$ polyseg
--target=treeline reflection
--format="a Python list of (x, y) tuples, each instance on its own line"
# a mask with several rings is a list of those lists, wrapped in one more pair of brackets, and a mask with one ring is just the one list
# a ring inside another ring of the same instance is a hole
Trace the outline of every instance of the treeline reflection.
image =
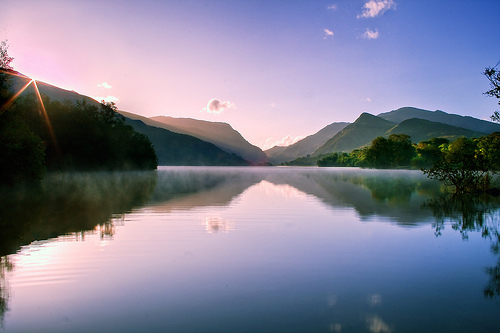
[(81, 233), (80, 237), (84, 237), (84, 231), (97, 229), (103, 236), (113, 236), (115, 219), (134, 208), (148, 204), (153, 209), (167, 212), (179, 209), (188, 209), (201, 206), (221, 206), (228, 205), (248, 188), (263, 181), (278, 185), (286, 184), (304, 193), (312, 195), (333, 208), (354, 208), (363, 220), (376, 216), (382, 216), (401, 225), (413, 225), (428, 221), (432, 214), (429, 210), (420, 209), (424, 201), (443, 193), (443, 188), (439, 183), (429, 180), (418, 172), (392, 172), (344, 169), (334, 170), (311, 168), (225, 168), (175, 167), (161, 169), (157, 172), (87, 173), (56, 173), (48, 175), (42, 184), (35, 188), (0, 189), (0, 226), (3, 231), (0, 236), (0, 255), (10, 254), (32, 241), (56, 237), (70, 233)]
[[(102, 238), (112, 238), (115, 232), (115, 226), (125, 214), (136, 208), (148, 205), (148, 209), (168, 212), (206, 206), (227, 206), (249, 188), (264, 181), (276, 185), (287, 185), (316, 198), (332, 209), (354, 209), (364, 221), (378, 216), (402, 226), (412, 226), (424, 223), (432, 224), (439, 236), (447, 223), (467, 237), (468, 232), (480, 232), (492, 242), (492, 251), (498, 255), (500, 246), (498, 198), (473, 196), (461, 197), (446, 195), (446, 189), (439, 183), (428, 179), (419, 171), (385, 170), (370, 170), (315, 168), (228, 168), (172, 167), (149, 172), (93, 173), (57, 173), (48, 175), (40, 186), (33, 188), (0, 189), (0, 314), (0, 321), (7, 308), (8, 292), (5, 275), (12, 267), (7, 256), (35, 240), (42, 240), (70, 234), (84, 240), (86, 232), (99, 233)], [(496, 266), (485, 268), (491, 280), (483, 292), (489, 297), (500, 294), (500, 260)], [(232, 230), (232, 226), (211, 216), (206, 222), (207, 232), (217, 232), (221, 227)]]
[(177, 168), (159, 170), (156, 189), (151, 202), (155, 209), (167, 212), (177, 209), (187, 209), (199, 206), (216, 206), (227, 205), (248, 188), (263, 181), (276, 185), (288, 185), (304, 193), (314, 196), (329, 206), (336, 208), (354, 208), (363, 219), (381, 215), (401, 225), (413, 225), (423, 222), (428, 222), (432, 215), (431, 210), (421, 210), (422, 204), (428, 199), (436, 196), (445, 191), (442, 185), (437, 182), (429, 180), (418, 171), (391, 171), (347, 169), (325, 170), (327, 168)]
[[(470, 232), (480, 232), (483, 237), (491, 242), (491, 250), (493, 254), (500, 255), (500, 197), (495, 197), (488, 195), (474, 195), (470, 194), (454, 195), (447, 194), (429, 200), (424, 206), (432, 209), (435, 220), (433, 224), (436, 236), (441, 236), (444, 228), (447, 224), (451, 225), (452, 229), (460, 232), (463, 239), (467, 239)], [(500, 296), (500, 256), (496, 265), (485, 268), (485, 272), (489, 275), (489, 281), (484, 290), (484, 296), (489, 297)]]
[(128, 212), (133, 208), (145, 204), (153, 194), (156, 183), (156, 172), (122, 172), (118, 173), (56, 173), (47, 175), (46, 179), (37, 187), (6, 188), (0, 189), (0, 227), (3, 231), (0, 235), (0, 256), (16, 252), (23, 245), (28, 244), (35, 240), (41, 240), (56, 237), (65, 234), (93, 230), (98, 226), (103, 232), (112, 231), (111, 227), (106, 227), (114, 216)]

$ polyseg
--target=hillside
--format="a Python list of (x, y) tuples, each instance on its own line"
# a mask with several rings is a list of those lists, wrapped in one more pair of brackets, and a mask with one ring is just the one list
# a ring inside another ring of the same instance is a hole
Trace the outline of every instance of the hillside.
[[(37, 87), (42, 88), (44, 84), (36, 84), (30, 79), (13, 72), (5, 72), (0, 79), (0, 104), (2, 108), (0, 115), (0, 152), (2, 150), (0, 179), (2, 184), (13, 184), (21, 182), (41, 179), (44, 169), (51, 171), (89, 171), (150, 170), (157, 168), (157, 156), (149, 139), (125, 124), (125, 119), (111, 107), (97, 103), (88, 103), (84, 100), (74, 103), (63, 103), (46, 95), (42, 95), (42, 100), (33, 97), (38, 94)], [(27, 88), (15, 91), (19, 86)], [(20, 91), (16, 98), (10, 98)], [(65, 90), (58, 90), (63, 94)]]
[(395, 126), (396, 124), (373, 115), (366, 113), (362, 113), (356, 120), (354, 123), (348, 125), (329, 140), (312, 154), (314, 156), (336, 152), (349, 152), (357, 148), (370, 144), (373, 139), (379, 136), (384, 136), (386, 132)]
[(158, 116), (149, 118), (149, 119), (156, 122), (154, 126), (164, 128), (176, 133), (187, 134), (208, 142), (212, 143), (227, 152), (236, 154), (240, 156), (244, 159), (254, 164), (264, 164), (268, 162), (268, 157), (261, 149), (251, 144), (237, 131), (232, 128), (229, 124), (220, 122), (212, 122), (187, 118), (176, 118), (164, 116)]
[[(119, 111), (125, 118), (126, 124), (130, 125), (138, 132), (145, 135), (149, 138), (153, 145), (157, 155), (159, 165), (250, 165), (240, 157), (225, 151), (208, 142), (199, 139), (192, 136), (176, 133), (160, 128), (162, 124), (158, 123), (156, 127), (147, 125), (148, 118), (143, 117), (130, 113)], [(47, 96), (53, 101), (57, 101), (63, 103), (67, 101), (74, 103), (77, 101), (84, 101), (90, 106), (100, 107), (100, 103), (89, 97), (45, 83), (37, 80), (37, 85), (41, 94)], [(13, 72), (14, 75), (8, 75), (12, 84), (9, 90), (17, 91), (23, 87), (30, 79), (20, 73)], [(22, 95), (34, 92), (34, 90), (31, 85)], [(96, 143), (95, 147), (100, 147)]]
[(286, 161), (290, 161), (302, 156), (305, 156), (311, 154), (348, 125), (350, 123), (341, 122), (337, 122), (329, 125), (314, 134), (308, 136), (292, 145), (284, 147), (276, 146), (265, 151), (271, 163), (278, 164)]
[(387, 137), (392, 134), (405, 134), (410, 135), (413, 143), (417, 143), (424, 140), (439, 137), (445, 138), (451, 141), (463, 136), (470, 138), (471, 137), (480, 137), (488, 134), (441, 123), (417, 118), (412, 118), (403, 121), (386, 132), (385, 137)]
[(148, 125), (137, 119), (126, 118), (126, 123), (132, 126), (136, 131), (145, 135), (150, 139), (155, 149), (159, 165), (194, 166), (247, 166), (249, 163), (236, 154), (229, 153), (219, 148), (213, 144), (185, 134), (175, 133), (165, 129)]
[(454, 114), (450, 114), (439, 110), (431, 111), (410, 107), (404, 107), (388, 112), (379, 114), (378, 117), (385, 119), (394, 123), (400, 123), (407, 119), (416, 118), (442, 123), (475, 131), (489, 134), (493, 132), (500, 132), (500, 124), (495, 123), (488, 121), (482, 120), (468, 116), (462, 116)]

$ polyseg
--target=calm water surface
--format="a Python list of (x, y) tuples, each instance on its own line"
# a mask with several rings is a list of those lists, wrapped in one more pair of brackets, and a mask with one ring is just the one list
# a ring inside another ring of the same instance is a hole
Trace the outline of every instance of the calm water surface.
[(0, 216), (2, 230), (0, 251), (0, 332), (427, 332), (500, 332), (499, 203), (495, 198), (453, 199), (438, 183), (427, 180), (419, 171), (388, 171), (318, 168), (219, 168), (171, 167), (148, 173), (92, 174), (51, 174), (39, 189), (3, 192)]

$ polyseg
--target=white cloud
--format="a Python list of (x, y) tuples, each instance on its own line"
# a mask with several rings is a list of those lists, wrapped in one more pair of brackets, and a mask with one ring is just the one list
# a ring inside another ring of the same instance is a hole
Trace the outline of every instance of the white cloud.
[(235, 108), (235, 104), (231, 102), (227, 101), (222, 102), (218, 99), (213, 99), (208, 102), (208, 103), (206, 107), (201, 110), (201, 112), (205, 112), (215, 114), (219, 114), (225, 110), (226, 109)]
[(113, 87), (106, 82), (102, 82), (102, 83), (97, 84), (97, 87), (102, 87), (106, 89), (109, 89)]
[(336, 10), (337, 9), (337, 5), (335, 4), (331, 5), (326, 8), (329, 10)]
[(324, 29), (325, 34), (324, 39), (327, 39), (327, 37), (331, 36), (335, 36), (334, 35), (333, 31), (332, 31), (328, 29)]
[(377, 29), (373, 30), (367, 29), (361, 36), (362, 38), (369, 39), (377, 39), (379, 37), (379, 33)]
[(94, 99), (99, 102), (103, 101), (104, 100), (106, 102), (113, 102), (117, 103), (119, 100), (119, 98), (115, 96), (111, 96), (109, 95), (105, 97), (97, 96), (90, 96)]
[(297, 142), (306, 137), (307, 136), (300, 135), (302, 136), (294, 136), (288, 135), (283, 138), (279, 139), (274, 138), (276, 137), (271, 137), (267, 139), (263, 142), (261, 142), (260, 146), (262, 150), (266, 150), (271, 148), (275, 146), (288, 146), (293, 144)]
[(364, 4), (362, 14), (358, 15), (357, 18), (367, 18), (379, 16), (384, 14), (387, 10), (396, 8), (396, 3), (392, 0), (371, 0)]

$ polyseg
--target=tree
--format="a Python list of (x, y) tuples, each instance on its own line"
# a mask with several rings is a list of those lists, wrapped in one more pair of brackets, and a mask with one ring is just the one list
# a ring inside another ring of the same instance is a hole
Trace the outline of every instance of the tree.
[(449, 186), (455, 186), (457, 193), (484, 191), (490, 190), (490, 173), (496, 173), (499, 168), (499, 162), (500, 138), (497, 132), (490, 135), (476, 139), (472, 138), (470, 139), (463, 137), (456, 140), (448, 144), (440, 144), (438, 154), (439, 158), (432, 168), (422, 170), (429, 178), (438, 180)]
[(416, 152), (411, 142), (409, 135), (401, 134), (391, 134), (388, 138), (378, 137), (372, 141), (371, 146), (365, 151), (365, 161), (368, 167), (382, 168), (401, 167), (405, 167), (410, 166), (412, 158), (415, 156)]
[(45, 170), (44, 162), (45, 148), (42, 141), (27, 124), (28, 113), (32, 112), (33, 106), (18, 100), (7, 108), (3, 108), (11, 97), (12, 93), (9, 90), (11, 84), (8, 75), (0, 74), (0, 108), (2, 111), (0, 114), (0, 185), (12, 185), (24, 182), (35, 182), (41, 179)]
[(11, 70), (14, 68), (9, 64), (14, 60), (14, 58), (9, 56), (8, 53), (8, 47), (6, 39), (5, 41), (0, 41), (0, 68)]
[(431, 139), (419, 142), (416, 147), (417, 152), (418, 156), (413, 162), (418, 169), (426, 169), (430, 168), (439, 161), (441, 160), (442, 156), (441, 145), (447, 145), (451, 142), (445, 138), (431, 138)]
[[(490, 82), (491, 89), (484, 93), (487, 95), (498, 99), (498, 103), (500, 106), (500, 70), (496, 69), (496, 68), (500, 63), (500, 62), (494, 67), (489, 67), (484, 70), (483, 74), (487, 77)], [(495, 111), (491, 118), (494, 121), (500, 122), (500, 113), (499, 111)]]

